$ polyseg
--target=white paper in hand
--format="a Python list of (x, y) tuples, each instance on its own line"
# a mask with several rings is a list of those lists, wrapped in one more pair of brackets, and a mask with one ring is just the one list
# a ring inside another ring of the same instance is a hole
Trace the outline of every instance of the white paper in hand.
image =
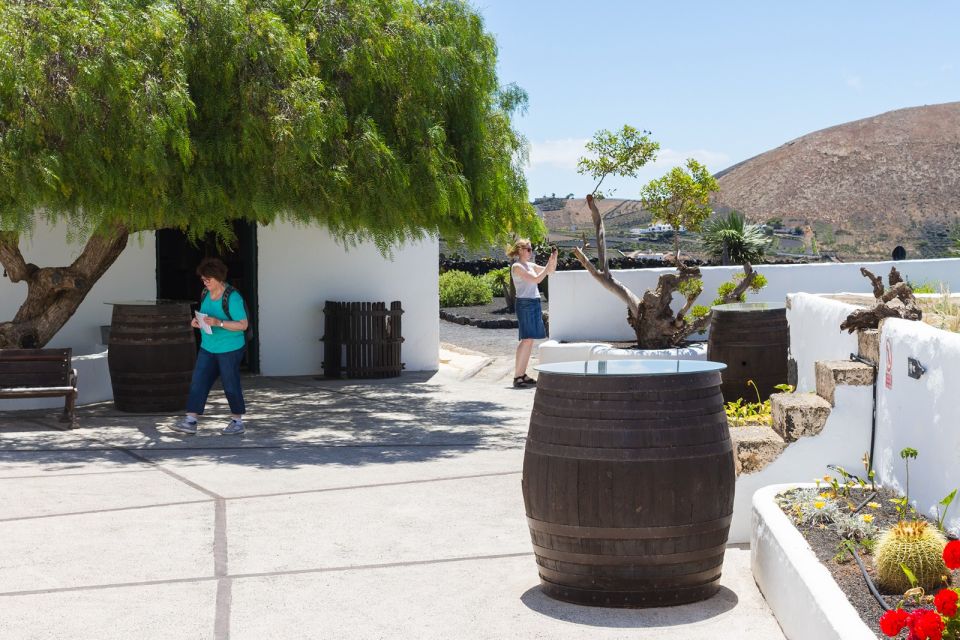
[(206, 322), (207, 315), (196, 310), (195, 314), (201, 329), (204, 333), (208, 334), (212, 334), (212, 329), (210, 325)]

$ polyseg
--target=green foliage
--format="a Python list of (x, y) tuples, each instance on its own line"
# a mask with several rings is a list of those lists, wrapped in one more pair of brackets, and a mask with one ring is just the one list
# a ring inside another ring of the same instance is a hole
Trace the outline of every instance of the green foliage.
[(615, 133), (607, 130), (601, 130), (595, 133), (592, 140), (586, 143), (586, 149), (594, 157), (578, 159), (578, 173), (590, 175), (594, 180), (599, 180), (593, 191), (596, 195), (604, 179), (610, 175), (636, 177), (638, 170), (648, 162), (652, 161), (661, 146), (649, 138), (650, 132), (638, 130), (625, 124), (621, 131)]
[(940, 282), (932, 282), (928, 281), (915, 286), (908, 282), (908, 283), (915, 294), (932, 294), (939, 293), (941, 286), (942, 286)]
[(501, 268), (492, 270), (482, 275), (481, 278), (491, 291), (493, 296), (503, 297), (510, 286), (511, 274), (511, 267), (503, 267)]
[(697, 277), (693, 279), (685, 280), (680, 283), (677, 289), (678, 292), (687, 297), (691, 297), (695, 298), (702, 293), (703, 287), (703, 281)]
[[(731, 280), (723, 283), (718, 288), (717, 295), (712, 304), (714, 306), (724, 303), (725, 297), (733, 292), (736, 288), (739, 282), (745, 277), (745, 273), (736, 273)], [(756, 293), (763, 289), (768, 283), (767, 278), (762, 274), (756, 273), (753, 281), (749, 287), (739, 297), (737, 302), (744, 302), (746, 299), (747, 292), (752, 292)]]
[[(742, 397), (730, 402), (725, 403), (724, 407), (729, 423), (735, 426), (742, 426), (746, 424), (757, 424), (772, 425), (771, 399), (761, 401), (759, 390), (753, 380), (747, 380), (747, 386), (752, 386), (757, 399), (757, 402), (748, 402)], [(792, 393), (794, 389), (793, 385), (781, 384), (774, 387), (782, 393)]]
[(747, 224), (744, 217), (736, 211), (732, 211), (727, 216), (713, 218), (704, 225), (701, 236), (705, 250), (715, 259), (721, 260), (723, 264), (733, 264), (754, 263), (762, 259), (770, 244), (770, 240), (763, 232), (760, 225)]
[(496, 73), (496, 45), (477, 12), (461, 0), (383, 0), (375, 2), (276, 0), (183, 0), (179, 2), (100, 0), (52, 0), (0, 3), (0, 230), (30, 230), (35, 215), (67, 221), (81, 231), (119, 223), (131, 229), (181, 228), (196, 237), (210, 231), (229, 236), (229, 219), (324, 224), (345, 243), (371, 238), (382, 248), (434, 233), (478, 245), (513, 234), (539, 236), (544, 229), (529, 204), (522, 169), (527, 147), (510, 120), (526, 103), (526, 94), (515, 86), (500, 87)]
[(492, 292), (486, 282), (480, 277), (458, 270), (451, 270), (440, 275), (439, 280), (440, 307), (453, 307), (486, 304), (492, 302)]
[(682, 225), (692, 231), (699, 231), (702, 224), (712, 213), (709, 203), (710, 194), (719, 190), (719, 186), (716, 180), (703, 165), (691, 158), (686, 161), (686, 168), (675, 167), (663, 177), (650, 181), (641, 191), (641, 198), (644, 208), (652, 214), (654, 220), (668, 223), (673, 226), (675, 250), (679, 253), (679, 230)]
[[(951, 493), (944, 497), (936, 506), (937, 518), (936, 525), (939, 530), (943, 531), (943, 524), (949, 507), (955, 498), (957, 493), (957, 489), (954, 489)], [(943, 512), (940, 511), (940, 507), (943, 507)]]

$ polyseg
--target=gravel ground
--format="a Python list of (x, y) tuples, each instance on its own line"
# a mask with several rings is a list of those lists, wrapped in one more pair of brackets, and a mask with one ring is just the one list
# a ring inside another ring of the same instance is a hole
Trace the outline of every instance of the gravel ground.
[[(440, 341), (493, 356), (513, 355), (517, 349), (518, 329), (485, 329), (467, 325), (462, 325), (440, 320)], [(476, 319), (499, 319), (516, 317), (512, 314), (503, 313), (505, 306), (504, 299), (495, 297), (490, 305), (449, 308), (454, 313)], [(548, 312), (548, 303), (543, 299), (542, 304), (544, 312)]]
[(483, 329), (468, 325), (461, 325), (440, 320), (440, 343), (447, 343), (493, 356), (513, 355), (517, 349), (518, 334), (517, 329)]

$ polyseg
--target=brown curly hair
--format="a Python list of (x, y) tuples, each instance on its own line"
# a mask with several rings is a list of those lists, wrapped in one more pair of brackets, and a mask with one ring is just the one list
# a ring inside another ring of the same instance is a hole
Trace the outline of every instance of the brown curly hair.
[(221, 282), (225, 281), (227, 276), (228, 270), (223, 261), (218, 258), (212, 257), (207, 257), (202, 260), (196, 269), (196, 274), (202, 277), (213, 278)]

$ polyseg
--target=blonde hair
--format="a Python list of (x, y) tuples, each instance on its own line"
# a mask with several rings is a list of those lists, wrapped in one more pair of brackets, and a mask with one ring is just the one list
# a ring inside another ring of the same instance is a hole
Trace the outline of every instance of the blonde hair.
[(506, 255), (512, 259), (516, 259), (519, 255), (521, 247), (532, 247), (531, 241), (527, 238), (519, 238), (506, 248)]

